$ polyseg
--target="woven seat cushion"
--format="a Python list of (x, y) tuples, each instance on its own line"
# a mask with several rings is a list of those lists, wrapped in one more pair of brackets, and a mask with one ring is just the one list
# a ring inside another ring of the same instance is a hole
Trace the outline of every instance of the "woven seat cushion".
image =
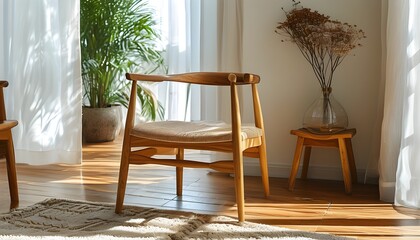
[[(132, 130), (131, 135), (149, 139), (170, 142), (195, 143), (201, 143), (224, 142), (232, 140), (231, 125), (221, 122), (208, 122), (200, 121), (194, 122), (172, 121), (160, 121), (158, 122), (147, 122), (136, 125)], [(250, 138), (254, 138), (262, 136), (262, 130), (254, 126), (243, 125), (241, 134), (242, 140)]]

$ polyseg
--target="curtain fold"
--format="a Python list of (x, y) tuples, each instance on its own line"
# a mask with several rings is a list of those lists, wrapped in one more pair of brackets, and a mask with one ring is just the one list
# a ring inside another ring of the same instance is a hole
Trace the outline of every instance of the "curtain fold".
[[(219, 29), (218, 33), (219, 39), (218, 54), (219, 52), (218, 67), (217, 71), (230, 72), (241, 72), (242, 68), (243, 48), (242, 49), (243, 37), (243, 0), (229, 0), (231, 1), (218, 0), (218, 9)], [(226, 122), (230, 122), (231, 117), (230, 108), (225, 103), (230, 101), (230, 94), (229, 89), (220, 89), (218, 91), (218, 111), (220, 119)], [(238, 92), (241, 104), (243, 101), (242, 89), (240, 87)], [(242, 104), (241, 109), (242, 111)]]
[[(168, 66), (168, 73), (171, 74), (200, 71), (200, 29), (201, 25), (200, 18), (200, 7), (201, 1), (196, 1), (186, 0), (182, 1), (172, 0), (157, 0), (149, 2), (156, 11), (156, 18), (160, 27), (162, 39), (162, 45), (164, 46), (166, 63)], [(165, 114), (164, 119), (169, 120), (191, 120), (191, 85), (182, 83), (163, 83), (158, 86), (157, 91), (159, 100), (163, 103), (165, 110)]]
[(14, 142), (17, 162), (33, 164), (67, 163), (72, 164), (81, 163), (81, 89), (79, 35), (79, 1), (41, 0), (3, 0), (2, 5), (2, 16), (0, 20), (3, 27), (2, 31), (0, 48), (3, 55), (0, 61), (1, 69), (0, 76), (9, 81), (10, 85), (6, 92), (6, 101), (8, 118), (17, 120), (19, 124), (13, 131)]
[(405, 81), (402, 81), (404, 88), (402, 132), (401, 146), (398, 158), (398, 164), (396, 178), (395, 204), (401, 206), (416, 208), (420, 208), (420, 116), (420, 30), (419, 26), (420, 20), (420, 2), (417, 0), (407, 0), (402, 5), (406, 7), (403, 13), (407, 21), (403, 27), (407, 30), (404, 53), (405, 51), (404, 67)]
[(381, 147), (379, 163), (379, 169), (380, 177), (379, 184), (381, 200), (393, 202), (397, 205), (420, 208), (420, 153), (419, 149), (420, 139), (420, 85), (416, 83), (420, 80), (420, 30), (418, 26), (420, 19), (420, 9), (419, 2), (415, 0), (394, 0), (388, 2), (388, 7), (386, 53), (386, 66), (384, 110), (384, 116), (382, 126)]
[(386, 50), (387, 51), (386, 58), (385, 88), (384, 109), (384, 116), (382, 124), (381, 142), (379, 168), (380, 177), (379, 182), (380, 194), (381, 200), (393, 202), (395, 194), (395, 188), (397, 161), (400, 148), (402, 119), (402, 110), (404, 85), (400, 83), (399, 79), (405, 79), (405, 50), (407, 39), (407, 29), (401, 26), (406, 26), (406, 18), (403, 14), (407, 11), (408, 6), (401, 3), (405, 1), (389, 1), (387, 19)]
[[(182, 1), (176, 0), (161, 0), (150, 2), (157, 12), (157, 18), (161, 26), (163, 41), (166, 51), (166, 58), (168, 66), (168, 73), (175, 73), (201, 71), (241, 71), (242, 59), (242, 0), (228, 1), (219, 0), (215, 1), (186, 0)], [(165, 104), (165, 119), (178, 120), (217, 120), (230, 121), (230, 108), (225, 103), (230, 99), (228, 89), (220, 90), (210, 86), (192, 86), (180, 83), (161, 84), (158, 88), (159, 99)]]
[(220, 22), (220, 27), (219, 33), (220, 45), (218, 50), (219, 52), (219, 58), (218, 62), (220, 71), (242, 71), (243, 45), (243, 0), (237, 0), (225, 1), (221, 0), (223, 1), (219, 1), (218, 11)]

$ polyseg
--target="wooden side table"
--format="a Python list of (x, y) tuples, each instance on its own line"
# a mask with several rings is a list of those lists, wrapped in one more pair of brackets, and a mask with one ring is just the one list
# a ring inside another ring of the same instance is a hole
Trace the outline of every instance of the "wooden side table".
[(293, 191), (302, 153), (303, 147), (305, 147), (304, 156), (304, 160), (302, 168), (301, 178), (306, 180), (311, 152), (312, 147), (334, 147), (339, 148), (345, 189), (346, 193), (351, 193), (352, 189), (352, 182), (357, 184), (357, 175), (353, 152), (351, 140), (356, 133), (356, 129), (348, 129), (332, 134), (314, 134), (305, 129), (301, 128), (296, 130), (291, 130), (291, 134), (298, 136), (294, 157), (292, 168), (289, 179), (289, 190)]

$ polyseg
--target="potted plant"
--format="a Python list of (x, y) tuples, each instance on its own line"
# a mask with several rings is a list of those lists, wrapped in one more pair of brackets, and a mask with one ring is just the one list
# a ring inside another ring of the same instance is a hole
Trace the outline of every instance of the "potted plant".
[(348, 126), (348, 120), (347, 115), (344, 109), (331, 95), (334, 72), (337, 68), (350, 53), (353, 49), (360, 45), (359, 41), (365, 37), (364, 32), (356, 26), (330, 19), (330, 17), (313, 10), (309, 8), (305, 8), (299, 5), (301, 3), (293, 1), (294, 8), (288, 12), (283, 9), (286, 16), (286, 20), (278, 23), (276, 33), (285, 36), (285, 40), (295, 43), (304, 57), (310, 64), (321, 87), (321, 97), (314, 102), (305, 114), (303, 124), (306, 129), (315, 133), (331, 133), (343, 130)]
[[(144, 0), (80, 0), (80, 41), (81, 47), (83, 94), (84, 98), (83, 117), (83, 136), (85, 141), (91, 142), (112, 141), (119, 131), (121, 124), (121, 117), (120, 110), (114, 108), (115, 104), (127, 106), (128, 102), (128, 86), (123, 75), (127, 72), (139, 72), (148, 73), (165, 68), (161, 53), (156, 47), (159, 36), (155, 29), (156, 24), (153, 18), (153, 11), (148, 8)], [(138, 93), (139, 101), (142, 108), (142, 117), (148, 120), (154, 120), (163, 114), (163, 109), (153, 93), (145, 85), (140, 85)], [(111, 116), (110, 123), (105, 119), (107, 115)], [(114, 127), (114, 129), (107, 129), (107, 127)]]

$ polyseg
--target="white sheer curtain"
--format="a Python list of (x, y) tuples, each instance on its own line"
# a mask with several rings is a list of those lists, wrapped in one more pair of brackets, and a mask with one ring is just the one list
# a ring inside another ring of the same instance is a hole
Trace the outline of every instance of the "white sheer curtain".
[[(201, 1), (196, 1), (186, 0), (182, 1), (176, 0), (156, 0), (148, 2), (156, 11), (156, 17), (159, 24), (166, 55), (166, 62), (168, 66), (168, 74), (198, 71), (200, 70), (200, 9)], [(177, 83), (165, 83), (158, 86), (158, 94), (160, 101), (164, 104), (165, 112), (165, 119), (170, 120), (191, 120), (191, 86), (187, 84)]]
[(395, 204), (409, 207), (420, 208), (420, 91), (420, 30), (419, 26), (420, 18), (420, 2), (416, 0), (393, 0), (388, 2), (388, 7), (386, 57), (386, 73), (384, 115), (382, 130), (380, 159), (379, 163), (380, 181), (380, 191), (381, 199), (387, 201), (395, 201)]
[[(160, 22), (164, 45), (166, 46), (166, 56), (168, 67), (168, 73), (192, 72), (197, 71), (241, 71), (242, 49), (242, 0), (228, 1), (223, 0), (215, 1), (185, 0), (155, 0), (149, 2), (157, 12), (158, 23)], [(229, 99), (228, 91), (223, 91), (207, 86), (194, 86), (191, 90), (188, 84), (177, 84), (160, 85), (158, 90), (159, 98), (165, 105), (166, 113), (165, 119), (178, 120), (198, 120), (202, 119), (213, 120), (230, 120), (230, 109), (225, 104)]]
[[(219, 57), (218, 62), (218, 70), (223, 71), (242, 72), (242, 58), (243, 51), (242, 47), (243, 37), (243, 0), (221, 0), (218, 5), (218, 17), (220, 20), (219, 30), (218, 34), (220, 40), (220, 44), (218, 48)], [(218, 94), (219, 97), (218, 110), (221, 119), (227, 122), (230, 122), (230, 106), (227, 106), (225, 103), (230, 101), (230, 94), (228, 89), (219, 89)], [(239, 95), (242, 99), (242, 89), (239, 89)], [(244, 119), (242, 115), (242, 119)]]
[(8, 118), (18, 120), (19, 124), (14, 130), (13, 135), (17, 162), (33, 164), (68, 163), (81, 163), (81, 92), (79, 34), (79, 0), (72, 1), (52, 0), (1, 0), (0, 5), (0, 24), (1, 28), (0, 43), (0, 77), (9, 81), (10, 85), (6, 91), (6, 101)]

